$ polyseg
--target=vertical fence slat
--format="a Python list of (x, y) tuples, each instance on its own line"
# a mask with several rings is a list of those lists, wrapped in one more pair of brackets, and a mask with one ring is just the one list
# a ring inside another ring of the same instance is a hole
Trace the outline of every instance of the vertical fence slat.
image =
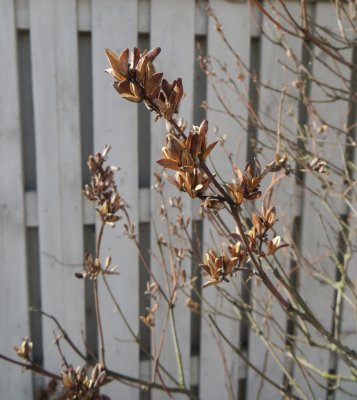
[[(109, 67), (104, 53), (104, 48), (109, 48), (116, 52), (137, 46), (138, 12), (137, 1), (113, 0), (92, 0), (92, 49), (93, 71), (94, 151), (102, 151), (105, 144), (111, 145), (112, 149), (109, 155), (109, 163), (120, 167), (117, 177), (117, 188), (129, 206), (129, 211), (132, 221), (136, 223), (138, 235), (138, 203), (139, 199), (138, 186), (138, 111), (135, 105), (120, 98), (112, 87), (111, 78), (103, 71)], [(103, 260), (107, 255), (111, 255), (113, 265), (118, 265), (119, 276), (110, 277), (109, 283), (125, 317), (134, 332), (138, 333), (139, 293), (138, 255), (134, 246), (123, 233), (123, 227), (120, 220), (113, 230), (107, 228), (104, 235), (101, 256)], [(103, 285), (100, 289), (100, 299), (102, 320), (105, 339), (106, 359), (108, 367), (130, 376), (139, 377), (139, 348), (124, 323)], [(139, 395), (139, 391), (124, 385), (111, 384), (103, 391), (113, 398), (117, 398), (119, 392), (121, 398), (136, 399)]]
[[(346, 298), (343, 299), (343, 305), (341, 327), (341, 337), (345, 344), (352, 349), (356, 349), (357, 338), (356, 315), (356, 299), (355, 286), (348, 285), (345, 290)], [(352, 248), (348, 249), (347, 256), (352, 256), (346, 269), (346, 281), (357, 282), (357, 270), (353, 261), (356, 256), (356, 232), (354, 228), (357, 224), (357, 204), (356, 193), (349, 197), (350, 203), (345, 205), (345, 211), (349, 231), (348, 234), (351, 241)], [(357, 132), (357, 128), (355, 124), (357, 117), (357, 108), (356, 99), (350, 101), (347, 121), (346, 128), (352, 140), (356, 140)], [(350, 91), (355, 93), (357, 89), (357, 47), (353, 46), (350, 60), (354, 65), (351, 75), (350, 87)], [(337, 372), (343, 376), (351, 376), (351, 369), (346, 364), (344, 360), (340, 359), (337, 368)], [(349, 382), (341, 382), (341, 387), (349, 393), (354, 394), (357, 390), (357, 385), (356, 380)], [(350, 156), (355, 166), (357, 158), (357, 152), (355, 147), (351, 152)], [(336, 392), (336, 400), (344, 400), (345, 394), (341, 391)], [(356, 172), (354, 172), (353, 177), (356, 178)]]
[[(34, 101), (38, 188), (38, 208), (40, 240), (41, 292), (43, 310), (55, 316), (78, 345), (82, 347), (81, 329), (84, 325), (84, 301), (83, 282), (74, 278), (74, 272), (81, 269), (83, 256), (82, 217), (79, 110), (76, 0), (57, 1), (53, 0), (34, 0), (30, 4), (31, 53), (33, 77), (33, 91)], [(44, 363), (46, 368), (56, 371), (61, 363), (59, 355), (53, 343), (53, 322), (44, 318), (43, 330), (44, 346)], [(72, 357), (67, 361), (77, 362)]]
[[(217, 308), (217, 310), (232, 316), (232, 319), (221, 317), (214, 317), (216, 321), (233, 345), (239, 346), (239, 333), (240, 325), (237, 315), (233, 309), (218, 293), (213, 286), (203, 290), (204, 301), (203, 306), (204, 318), (202, 319), (200, 353), (200, 397), (204, 399), (237, 398), (238, 382), (239, 357), (226, 345), (218, 332), (208, 322), (206, 301)], [(220, 136), (227, 135), (225, 146), (226, 150), (232, 153), (233, 162), (244, 169), (247, 153), (247, 145), (248, 139), (246, 135), (247, 121), (247, 114), (244, 102), (248, 92), (248, 80), (235, 81), (240, 92), (220, 84), (219, 78), (228, 78), (217, 62), (227, 66), (227, 70), (234, 81), (241, 71), (237, 67), (237, 61), (220, 38), (215, 26), (214, 19), (209, 17), (207, 54), (212, 57), (214, 69), (217, 74), (216, 87), (231, 111), (238, 116), (238, 123), (226, 113), (209, 80), (208, 82), (207, 95), (208, 110), (206, 115), (210, 125), (209, 134), (209, 142), (214, 140), (213, 133), (216, 126)], [(250, 13), (248, 4), (216, 0), (209, 3), (216, 13), (225, 35), (244, 63), (249, 66), (250, 36)], [(224, 150), (218, 144), (212, 154), (213, 163), (223, 180), (229, 181), (233, 178), (230, 163)], [(204, 222), (204, 231), (203, 252), (214, 245), (211, 239), (211, 233), (215, 237), (215, 241), (219, 247), (226, 238), (217, 237), (206, 218)], [(230, 283), (223, 283), (223, 288), (235, 296), (241, 284), (239, 277), (231, 279)], [(224, 219), (233, 232), (234, 228), (232, 219)], [(224, 113), (212, 111), (217, 109)]]
[[(316, 193), (320, 193), (320, 197), (315, 197), (306, 190), (302, 238), (302, 253), (308, 263), (301, 268), (300, 293), (302, 297), (313, 311), (325, 329), (331, 332), (333, 322), (335, 289), (332, 287), (336, 277), (337, 264), (334, 258), (339, 250), (339, 232), (341, 228), (335, 218), (342, 214), (343, 202), (336, 196), (342, 188), (343, 177), (336, 174), (331, 170), (325, 181), (335, 181), (334, 185), (329, 188), (312, 174), (306, 174), (306, 187), (312, 187)], [(330, 127), (319, 135), (316, 132), (322, 124), (319, 114), (328, 125), (335, 126), (342, 130), (346, 126), (348, 109), (348, 104), (343, 101), (326, 102), (330, 97), (325, 93), (335, 94), (335, 92), (321, 87), (318, 83), (312, 82), (311, 87), (311, 101), (323, 100), (315, 105), (316, 115), (311, 111), (308, 127), (319, 138), (309, 138), (306, 142), (306, 146), (314, 155), (333, 163), (338, 168), (344, 169), (344, 151), (345, 137)], [(345, 84), (332, 72), (324, 66), (325, 61), (334, 70), (349, 79), (349, 71), (345, 66), (339, 65), (332, 66), (331, 58), (315, 47), (312, 63), (313, 74), (316, 79), (336, 88), (345, 89)], [(301, 347), (308, 357), (309, 362), (323, 372), (329, 372), (330, 368), (334, 369), (334, 358), (338, 354), (306, 345)], [(334, 6), (329, 3), (317, 3), (316, 8), (315, 23), (338, 34), (339, 28)], [(325, 398), (328, 381), (318, 374), (313, 373), (315, 381), (310, 380), (312, 390), (316, 398)], [(296, 377), (298, 383), (307, 386), (297, 366)], [(330, 280), (327, 284), (319, 278), (320, 274)], [(319, 334), (312, 335), (312, 339), (321, 340)], [(349, 49), (343, 54), (350, 60)], [(325, 36), (325, 31), (318, 31), (319, 34)], [(322, 199), (326, 196), (326, 202)]]
[[(1, 189), (0, 210), (0, 250), (1, 258), (0, 279), (0, 292), (2, 298), (0, 308), (0, 324), (2, 332), (0, 336), (0, 352), (11, 357), (17, 358), (12, 346), (19, 346), (24, 336), (29, 336), (28, 299), (26, 265), (26, 230), (25, 225), (23, 176), (20, 116), (17, 58), (16, 49), (17, 51), (15, 20), (13, 0), (0, 0), (0, 49), (1, 53), (0, 64), (0, 176)], [(10, 399), (30, 398), (32, 389), (30, 372), (23, 373), (19, 367), (5, 363), (1, 359), (0, 366), (0, 384), (3, 394), (6, 387), (6, 396)]]
[[(155, 62), (158, 72), (164, 72), (164, 76), (169, 82), (181, 76), (186, 95), (181, 104), (179, 116), (185, 119), (189, 127), (193, 122), (193, 86), (194, 64), (194, 28), (195, 2), (191, 0), (176, 2), (172, 0), (151, 0), (151, 14), (150, 35), (151, 47), (160, 46), (163, 51)], [(178, 297), (174, 310), (175, 319), (179, 345), (181, 353), (186, 387), (190, 382), (190, 312), (184, 304), (185, 300), (182, 293), (178, 292)], [(151, 123), (151, 151), (152, 173), (159, 170), (156, 160), (162, 158), (161, 149), (164, 144), (164, 136), (166, 132), (164, 120)], [(166, 222), (159, 216), (161, 200), (159, 194), (152, 190), (151, 205), (151, 214), (153, 218), (151, 229), (151, 240), (153, 253), (158, 253), (157, 240), (157, 231), (166, 235), (167, 230), (165, 226)], [(160, 354), (160, 361), (175, 378), (179, 376), (172, 336), (172, 330), (169, 322), (166, 331), (163, 347)], [(153, 331), (152, 350), (157, 351), (163, 326), (167, 313), (167, 304), (162, 300), (156, 315), (156, 325)], [(175, 211), (170, 209), (168, 200), (170, 196), (179, 197), (180, 193), (168, 183), (165, 188), (165, 193), (168, 217), (175, 223)], [(166, 288), (164, 275), (162, 267), (156, 259), (152, 257), (152, 269), (159, 282)], [(191, 202), (187, 195), (180, 194), (183, 202), (185, 218), (192, 216)], [(166, 393), (155, 392), (152, 397), (156, 399), (163, 399), (167, 397)], [(182, 266), (190, 277), (190, 264), (186, 259)], [(166, 259), (167, 270), (170, 274), (170, 260), (168, 255)], [(180, 245), (178, 242), (173, 245)]]
[[(282, 139), (280, 153), (288, 152), (286, 141), (296, 142), (296, 119), (298, 107), (295, 97), (298, 91), (291, 86), (291, 81), (297, 77), (288, 68), (295, 69), (294, 63), (287, 50), (299, 59), (301, 51), (301, 42), (287, 35), (282, 36), (267, 18), (263, 18), (262, 23), (263, 32), (260, 45), (260, 79), (262, 83), (259, 89), (259, 119), (266, 129), (260, 129), (258, 133), (258, 146), (263, 149), (257, 156), (263, 167), (268, 163), (274, 160), (276, 155), (277, 139), (276, 133), (280, 124)], [(257, 324), (258, 330), (249, 329), (249, 359), (257, 368), (278, 385), (283, 386), (283, 368), (287, 368), (288, 364), (284, 358), (284, 354), (281, 350), (285, 348), (287, 322), (286, 314), (264, 285), (254, 285), (251, 291), (253, 312), (252, 316)], [(275, 206), (279, 221), (275, 227), (277, 234), (281, 236), (284, 241), (291, 244), (292, 228), (292, 223), (299, 210), (294, 207), (298, 199), (294, 197), (294, 178), (291, 176), (280, 180), (271, 193), (271, 206)], [(248, 386), (247, 399), (256, 399), (273, 400), (277, 398), (279, 391), (264, 380), (252, 369), (248, 369)], [(289, 274), (290, 263), (288, 247), (288, 251), (279, 252), (278, 259), (285, 273)], [(288, 2), (287, 7), (293, 16), (299, 15), (299, 3)], [(263, 194), (271, 182), (268, 176), (262, 186)], [(285, 292), (281, 285), (274, 281), (279, 291), (285, 298)], [(265, 262), (264, 267), (272, 279), (272, 272)], [(279, 108), (282, 108), (282, 117), (279, 122)], [(273, 42), (280, 39), (282, 47)], [(275, 180), (279, 174), (275, 174), (270, 177)], [(282, 101), (282, 90), (286, 91)], [(284, 20), (279, 21), (284, 27)]]

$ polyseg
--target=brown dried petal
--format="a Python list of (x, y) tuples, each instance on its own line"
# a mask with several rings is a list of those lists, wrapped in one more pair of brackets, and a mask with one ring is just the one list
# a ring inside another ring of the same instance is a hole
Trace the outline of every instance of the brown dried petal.
[(151, 78), (146, 80), (145, 87), (145, 95), (151, 97), (157, 97), (160, 91), (161, 87), (161, 83), (163, 75), (163, 73), (154, 73)]
[(247, 195), (244, 197), (248, 200), (255, 200), (260, 198), (262, 193), (259, 191), (257, 192), (255, 192)]
[(131, 53), (130, 63), (133, 70), (137, 68), (136, 67), (140, 58), (140, 50), (138, 48), (134, 47)]
[(206, 208), (219, 210), (225, 208), (224, 202), (223, 204), (220, 200), (217, 199), (214, 199), (207, 197), (203, 203), (203, 207)]
[(172, 87), (171, 86), (166, 79), (163, 79), (162, 81), (162, 85), (161, 90), (162, 88), (163, 93), (167, 99), (169, 98), (172, 91)]
[(154, 65), (152, 62), (148, 61), (146, 65), (145, 81), (150, 80), (156, 72)]
[(175, 80), (173, 84), (173, 90), (168, 100), (170, 104), (174, 104), (175, 106), (175, 111), (176, 111), (182, 98), (183, 94), (183, 89), (182, 80), (183, 79), (179, 78)]
[(167, 109), (167, 107), (163, 101), (161, 99), (157, 98), (153, 98), (153, 100), (152, 100), (159, 113), (160, 113), (163, 117)]
[(276, 215), (276, 211), (275, 207), (270, 207), (265, 213), (264, 217), (267, 223), (270, 227), (275, 223)]
[(201, 150), (203, 139), (204, 138), (197, 133), (192, 133), (191, 131), (188, 140), (189, 138), (189, 144), (190, 152), (192, 156), (194, 159), (198, 156), (201, 151)]
[(182, 168), (183, 168), (186, 170), (190, 170), (194, 168), (194, 162), (188, 149), (183, 149), (183, 150), (181, 153), (181, 160), (180, 160)]
[(172, 160), (168, 159), (162, 159), (157, 161), (158, 164), (165, 168), (167, 168), (179, 171), (180, 169), (180, 167), (178, 163)]
[(258, 213), (253, 212), (252, 215), (252, 223), (255, 228), (258, 232), (260, 232), (261, 226), (261, 218)]
[(122, 81), (126, 79), (128, 75), (128, 67), (129, 49), (127, 48), (121, 53), (117, 57), (116, 55), (113, 51), (109, 49), (105, 49), (105, 53), (113, 71), (113, 74), (118, 81)]
[(147, 53), (147, 57), (149, 61), (153, 62), (160, 53), (161, 52), (161, 48), (160, 47), (156, 47), (152, 49)]
[(219, 141), (214, 141), (216, 142), (211, 143), (205, 150), (203, 154), (202, 154), (200, 158), (201, 158), (202, 161), (205, 161), (209, 155), (210, 153), (216, 145), (218, 142)]
[(130, 90), (132, 94), (134, 94), (135, 97), (141, 100), (143, 99), (142, 93), (142, 89), (141, 88), (137, 83), (131, 82), (130, 83)]
[(134, 95), (131, 90), (130, 83), (129, 81), (125, 81), (121, 82), (114, 82), (113, 85), (120, 95), (120, 96), (129, 101), (137, 103), (141, 102), (142, 100), (141, 98)]
[(170, 134), (168, 134), (166, 138), (167, 138), (167, 144), (165, 148), (162, 150), (166, 149), (165, 155), (167, 154), (168, 158), (169, 158), (175, 161), (179, 162), (181, 158), (181, 154), (182, 152), (185, 148), (184, 144), (176, 137)]
[(146, 71), (146, 65), (148, 61), (147, 55), (143, 55), (140, 59), (136, 67), (138, 81), (139, 80), (143, 82), (145, 77)]
[(205, 264), (199, 264), (199, 268), (200, 267), (209, 275), (211, 275), (211, 271), (209, 265)]
[(208, 131), (208, 122), (207, 120), (203, 120), (200, 125), (199, 130), (199, 135), (203, 137), (206, 136), (206, 135)]

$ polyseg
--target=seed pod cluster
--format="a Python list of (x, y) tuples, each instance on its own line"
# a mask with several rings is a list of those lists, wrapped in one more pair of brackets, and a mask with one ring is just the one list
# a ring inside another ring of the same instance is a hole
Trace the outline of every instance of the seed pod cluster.
[(177, 78), (171, 84), (163, 77), (163, 73), (157, 73), (153, 62), (162, 50), (158, 46), (147, 52), (146, 50), (142, 53), (135, 46), (130, 55), (128, 47), (118, 55), (109, 49), (104, 49), (110, 66), (106, 71), (115, 79), (113, 85), (121, 97), (129, 101), (137, 103), (144, 102), (149, 110), (155, 112), (155, 118), (162, 117), (169, 121), (178, 110), (184, 92), (181, 78)]
[(92, 175), (90, 184), (85, 185), (83, 193), (95, 206), (98, 213), (102, 221), (113, 226), (121, 217), (115, 214), (123, 208), (124, 204), (119, 193), (118, 192), (114, 180), (114, 174), (117, 169), (116, 167), (108, 166), (104, 167), (103, 164), (107, 159), (107, 155), (111, 148), (107, 145), (102, 153), (97, 153), (88, 157), (87, 165)]

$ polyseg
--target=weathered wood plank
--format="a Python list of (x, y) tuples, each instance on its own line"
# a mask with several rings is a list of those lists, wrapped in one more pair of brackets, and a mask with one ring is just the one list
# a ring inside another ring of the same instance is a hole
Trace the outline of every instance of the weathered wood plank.
[[(108, 66), (104, 52), (104, 48), (109, 48), (116, 52), (122, 51), (127, 47), (131, 48), (137, 45), (138, 13), (138, 6), (137, 1), (128, 2), (124, 0), (92, 0), (92, 45), (93, 79), (94, 139), (94, 151), (101, 151), (105, 144), (110, 144), (112, 149), (109, 155), (109, 161), (111, 165), (116, 165), (121, 168), (117, 175), (117, 182), (118, 190), (130, 207), (129, 212), (133, 222), (138, 222), (138, 204), (139, 200), (138, 183), (138, 128), (137, 107), (133, 104), (121, 99), (111, 86), (111, 78), (103, 72)], [(119, 222), (114, 230), (107, 228), (103, 240), (101, 255), (103, 259), (108, 255), (112, 256), (113, 265), (117, 265), (121, 276), (113, 276), (109, 281), (112, 290), (129, 324), (134, 332), (138, 333), (139, 292), (138, 256), (135, 247), (123, 233), (123, 225)], [(101, 314), (105, 339), (106, 355), (106, 361), (109, 368), (134, 377), (139, 377), (139, 349), (119, 313), (115, 312), (115, 307), (104, 286), (100, 286), (100, 292)], [(103, 391), (113, 398), (119, 397), (134, 399), (139, 397), (139, 391), (124, 385), (112, 384)]]
[[(357, 282), (357, 271), (354, 264), (356, 257), (356, 247), (357, 241), (355, 228), (357, 224), (357, 200), (356, 193), (352, 192), (346, 195), (347, 199), (344, 212), (347, 217), (346, 219), (347, 225), (346, 234), (349, 242), (343, 255), (343, 259), (348, 261), (343, 268), (345, 276), (341, 276), (340, 283), (344, 286), (344, 292), (345, 296), (340, 300), (342, 305), (341, 334), (341, 340), (350, 348), (356, 350), (357, 337), (356, 318), (356, 294), (355, 285), (345, 284), (345, 282)], [(353, 394), (357, 392), (357, 382), (356, 377), (352, 376), (351, 369), (341, 357), (338, 361), (337, 367), (337, 371), (340, 376), (353, 378), (353, 380), (348, 382), (340, 381), (340, 387), (348, 393)], [(357, 128), (354, 124), (357, 118), (357, 108), (356, 101), (350, 100), (346, 129), (353, 141), (357, 139)], [(353, 47), (350, 61), (355, 65), (354, 69), (351, 73), (350, 90), (353, 94), (357, 88), (357, 48)], [(357, 155), (356, 147), (352, 149), (349, 155), (345, 150), (346, 158), (346, 162), (350, 164), (352, 162), (356, 165)], [(346, 394), (338, 389), (336, 395), (336, 400), (345, 400)], [(352, 177), (356, 178), (356, 173), (349, 171)]]
[[(292, 57), (288, 56), (289, 52), (299, 59), (301, 51), (301, 44), (298, 40), (282, 34), (275, 28), (267, 18), (262, 18), (262, 25), (263, 33), (260, 38), (260, 79), (262, 83), (259, 88), (259, 119), (263, 127), (258, 132), (256, 148), (257, 156), (263, 167), (268, 163), (274, 160), (279, 146), (281, 155), (290, 152), (288, 141), (294, 143), (297, 129), (296, 122), (298, 107), (296, 99), (297, 91), (290, 83), (297, 77), (288, 69), (294, 70), (295, 66)], [(287, 322), (286, 315), (282, 308), (263, 285), (253, 285), (251, 292), (253, 311), (251, 315), (257, 326), (258, 332), (251, 329), (249, 335), (249, 360), (263, 373), (275, 383), (282, 386), (283, 382), (283, 371), (289, 371), (288, 364), (284, 358)], [(292, 244), (293, 227), (292, 223), (298, 216), (299, 208), (295, 208), (297, 199), (294, 195), (294, 177), (280, 179), (285, 174), (281, 172), (267, 177), (262, 186), (263, 194), (275, 179), (278, 183), (272, 186), (270, 206), (275, 206), (279, 221), (274, 228), (284, 241)], [(261, 399), (272, 400), (277, 398), (279, 391), (264, 380), (254, 370), (248, 369), (248, 375), (247, 398), (256, 400)], [(290, 261), (289, 250), (278, 254), (279, 266), (275, 264), (277, 269), (289, 276)], [(284, 289), (274, 278), (270, 268), (267, 264), (262, 264), (282, 295), (286, 297)], [(299, 3), (288, 2), (287, 6), (293, 16), (299, 15)], [(280, 126), (281, 139), (276, 137)], [(260, 200), (256, 205), (260, 213)], [(283, 19), (278, 22), (284, 25)], [(275, 41), (280, 41), (281, 47)], [(279, 111), (282, 115), (279, 121)], [(259, 14), (255, 16), (259, 19)]]
[[(193, 91), (194, 57), (195, 2), (191, 0), (176, 2), (172, 0), (152, 0), (151, 5), (151, 12), (150, 33), (151, 47), (160, 46), (163, 51), (155, 62), (158, 71), (164, 72), (164, 76), (169, 82), (181, 76), (186, 95), (180, 108), (180, 115), (187, 121), (189, 127), (193, 122)], [(185, 383), (188, 388), (190, 384), (190, 312), (184, 304), (185, 296), (179, 290), (174, 312), (179, 345), (182, 356), (182, 360)], [(166, 330), (164, 342), (160, 355), (160, 362), (177, 380), (179, 376), (171, 326), (169, 322)], [(151, 205), (151, 214), (154, 221), (151, 228), (152, 252), (158, 253), (156, 232), (163, 233), (166, 238), (168, 233), (165, 222), (159, 215), (161, 202), (159, 194), (152, 190)], [(151, 151), (152, 173), (160, 169), (156, 163), (161, 157), (161, 149), (164, 144), (164, 136), (166, 132), (165, 124), (162, 120), (156, 123), (153, 121), (151, 127)], [(167, 305), (162, 298), (160, 306), (156, 314), (156, 322), (152, 338), (152, 349), (155, 353), (158, 349), (163, 326), (167, 315)], [(179, 197), (180, 193), (168, 183), (165, 188), (168, 219), (175, 223), (175, 210), (171, 210), (167, 199), (171, 196)], [(166, 292), (165, 278), (162, 267), (153, 256), (152, 261), (152, 271)], [(190, 217), (192, 212), (190, 199), (187, 195), (182, 194), (185, 218)], [(170, 256), (168, 251), (165, 257), (167, 273), (171, 276)], [(186, 259), (181, 266), (190, 277), (190, 263)], [(166, 399), (167, 393), (153, 393), (153, 399)], [(171, 236), (172, 245), (180, 246)], [(166, 385), (170, 381), (165, 378)], [(175, 261), (177, 270), (177, 261)]]
[[(332, 333), (335, 296), (334, 283), (336, 279), (338, 253), (340, 244), (338, 236), (341, 228), (339, 216), (343, 211), (343, 202), (339, 197), (339, 191), (343, 189), (343, 177), (337, 174), (331, 169), (328, 175), (307, 173), (305, 182), (307, 187), (312, 189), (318, 196), (307, 190), (305, 191), (304, 214), (301, 251), (306, 263), (300, 267), (300, 293), (325, 329)], [(344, 130), (347, 121), (348, 103), (341, 100), (326, 102), (334, 92), (327, 88), (320, 86), (319, 81), (336, 88), (345, 89), (345, 85), (338, 76), (339, 73), (349, 79), (349, 71), (345, 66), (336, 64), (332, 67), (331, 58), (315, 47), (312, 63), (313, 75), (317, 81), (312, 83), (310, 96), (315, 108), (309, 107), (309, 118), (306, 133), (305, 146), (313, 155), (325, 160), (343, 171), (344, 167), (344, 152), (345, 136), (337, 131), (334, 127)], [(301, 347), (303, 351), (302, 357), (306, 357), (319, 371), (326, 372), (334, 368), (336, 354), (325, 349), (315, 348), (307, 345)], [(333, 32), (338, 33), (340, 29), (334, 5), (327, 3), (317, 3), (315, 11), (315, 23)], [(316, 399), (325, 398), (328, 381), (315, 371), (311, 371), (314, 381), (310, 379), (311, 388)], [(309, 394), (307, 386), (297, 366), (297, 380), (306, 387), (305, 392)], [(313, 332), (312, 337), (320, 342), (325, 341), (321, 336)], [(317, 34), (325, 36), (325, 32), (318, 28)], [(344, 55), (349, 59), (348, 50)], [(335, 182), (330, 187), (328, 182)], [(326, 123), (327, 130), (323, 129)], [(332, 43), (331, 36), (328, 40)]]
[[(31, 335), (29, 329), (26, 248), (26, 237), (24, 197), (24, 186), (23, 167), (21, 157), (22, 152), (20, 114), (17, 57), (17, 50), (14, 5), (12, 0), (0, 0), (0, 50), (1, 54), (0, 61), (0, 180), (1, 188), (0, 211), (0, 251), (2, 262), (0, 270), (0, 291), (2, 299), (0, 305), (0, 324), (1, 328), (0, 343), (0, 353), (16, 358), (13, 346), (20, 346), (23, 337)], [(19, 367), (0, 361), (0, 386), (4, 393), (5, 387), (7, 398), (12, 399), (31, 398), (32, 390), (31, 373), (23, 373)]]
[[(208, 20), (208, 38), (207, 53), (211, 57), (216, 77), (208, 81), (207, 96), (208, 109), (206, 114), (210, 125), (209, 132), (209, 141), (213, 141), (215, 128), (218, 136), (226, 136), (225, 148), (217, 146), (212, 153), (213, 164), (224, 181), (230, 181), (233, 177), (231, 166), (225, 151), (231, 154), (233, 163), (244, 169), (247, 153), (247, 143), (246, 128), (247, 117), (246, 108), (242, 101), (248, 91), (248, 81), (235, 79), (241, 72), (236, 59), (230, 52), (223, 42), (218, 33), (216, 24), (212, 17)], [(201, 330), (200, 359), (200, 397), (205, 399), (232, 398), (237, 398), (240, 362), (238, 356), (226, 345), (218, 332), (207, 322), (207, 313), (211, 312), (206, 302), (216, 307), (216, 311), (229, 316), (227, 317), (213, 315), (217, 323), (234, 346), (239, 346), (240, 317), (233, 308), (219, 293), (214, 286), (203, 290), (203, 314)], [(242, 61), (249, 65), (250, 37), (250, 16), (248, 4), (216, 0), (209, 3), (216, 13), (224, 33), (234, 49), (240, 56)], [(207, 219), (204, 219), (204, 235), (203, 250), (206, 251), (210, 247), (218, 246), (216, 250), (220, 253), (220, 248), (223, 242), (227, 245), (226, 238), (218, 236)], [(236, 297), (240, 291), (241, 282), (238, 277), (231, 279), (231, 283), (224, 283), (222, 287)], [(226, 113), (219, 96), (236, 117), (232, 118)], [(232, 232), (235, 228), (232, 219), (228, 217), (224, 219)], [(229, 74), (238, 87), (222, 82), (227, 80)]]
[[(82, 347), (81, 329), (84, 325), (84, 300), (83, 283), (74, 278), (74, 273), (82, 263), (83, 254), (81, 181), (78, 76), (76, 1), (35, 0), (30, 2), (31, 53), (33, 77), (33, 87), (38, 187), (38, 211), (40, 238), (41, 292), (43, 311), (55, 315), (78, 345)], [(44, 352), (44, 364), (46, 368), (57, 371), (61, 362), (59, 355), (53, 343), (53, 323), (46, 319), (43, 324)], [(67, 361), (75, 363), (78, 361), (70, 356)]]

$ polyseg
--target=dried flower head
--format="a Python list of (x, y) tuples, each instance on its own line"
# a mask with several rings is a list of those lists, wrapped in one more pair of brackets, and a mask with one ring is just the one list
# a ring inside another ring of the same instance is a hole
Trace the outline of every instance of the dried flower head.
[(232, 276), (234, 272), (236, 272), (238, 268), (238, 263), (239, 259), (235, 256), (232, 257), (222, 252), (221, 256), (218, 256), (216, 252), (211, 248), (204, 256), (204, 263), (199, 265), (203, 269), (205, 274), (209, 277), (207, 282), (202, 286), (203, 288), (212, 285), (218, 284), (223, 281), (228, 281), (227, 276)]
[(184, 93), (183, 89), (182, 80), (181, 78), (177, 78), (177, 79), (170, 83), (165, 79), (162, 80), (161, 90), (158, 97), (152, 99), (152, 103), (146, 101), (146, 104), (149, 109), (153, 109), (157, 113), (157, 117), (163, 117), (167, 120), (171, 120), (174, 114), (178, 112), (180, 103)]
[(234, 244), (229, 244), (228, 249), (229, 253), (232, 258), (237, 258), (237, 265), (238, 267), (242, 266), (247, 262), (249, 257), (248, 254), (247, 250), (243, 248), (242, 243), (239, 241)]
[(149, 110), (156, 113), (155, 118), (163, 117), (167, 120), (171, 120), (174, 114), (178, 112), (179, 106), (184, 93), (181, 77), (170, 83), (163, 77), (163, 73), (157, 73), (153, 62), (162, 50), (158, 47), (154, 48), (148, 52), (146, 50), (142, 53), (135, 47), (129, 56), (129, 49), (126, 49), (117, 55), (111, 49), (104, 49), (110, 66), (106, 71), (115, 79), (113, 86), (122, 98), (132, 102), (139, 103), (143, 101)]
[(206, 160), (209, 155), (218, 142), (216, 141), (212, 143), (207, 146), (207, 142), (208, 122), (207, 120), (203, 120), (199, 127), (194, 125), (187, 139), (187, 145), (190, 150), (191, 155), (194, 160), (196, 165), (199, 165)]
[(273, 239), (269, 240), (268, 239), (267, 246), (268, 248), (267, 255), (271, 255), (275, 253), (277, 251), (282, 248), (289, 246), (289, 244), (287, 243), (282, 243), (281, 241), (281, 237), (279, 236), (275, 236)]
[(113, 226), (121, 217), (115, 214), (124, 207), (124, 203), (121, 198), (121, 197), (117, 190), (114, 180), (114, 173), (117, 171), (117, 167), (109, 166), (104, 167), (104, 163), (107, 159), (107, 155), (111, 148), (107, 145), (102, 153), (98, 153), (89, 156), (87, 164), (92, 176), (90, 184), (85, 185), (84, 194), (95, 206), (100, 216), (102, 221)]
[(28, 339), (30, 338), (26, 337), (24, 339), (23, 337), (20, 347), (16, 347), (16, 346), (13, 347), (17, 355), (27, 361), (30, 361), (30, 354), (32, 350), (33, 346), (33, 342)]
[(228, 193), (231, 198), (237, 205), (241, 205), (245, 199), (248, 200), (254, 200), (258, 199), (261, 195), (260, 187), (261, 179), (261, 169), (259, 164), (256, 160), (254, 165), (248, 162), (243, 172), (239, 168), (234, 165), (234, 170), (237, 180), (233, 181), (233, 183), (229, 183), (225, 184)]
[(156, 301), (150, 309), (149, 307), (147, 314), (139, 317), (140, 319), (147, 327), (151, 328), (155, 326), (155, 314), (158, 308), (158, 304)]
[(162, 149), (163, 159), (158, 160), (157, 163), (166, 168), (175, 170), (180, 171), (180, 170), (187, 171), (194, 169), (194, 162), (191, 156), (189, 149), (186, 144), (186, 140), (176, 137), (170, 133), (166, 135), (166, 145)]
[(252, 214), (252, 223), (258, 235), (264, 235), (268, 230), (272, 228), (276, 221), (276, 212), (275, 207), (266, 208), (263, 204), (262, 211), (262, 216), (258, 213), (254, 212)]
[(123, 98), (130, 101), (138, 103), (142, 101), (146, 97), (157, 97), (161, 87), (162, 73), (156, 73), (153, 62), (156, 57), (160, 53), (161, 49), (157, 47), (149, 51), (145, 51), (141, 54), (138, 48), (133, 49), (129, 61), (129, 48), (126, 49), (117, 56), (111, 49), (106, 49), (105, 53), (111, 67), (105, 71), (115, 78), (114, 87)]
[(201, 309), (201, 307), (199, 303), (195, 301), (191, 298), (190, 297), (186, 299), (185, 304), (192, 312), (198, 315), (200, 315)]
[(93, 369), (90, 377), (87, 376), (87, 369), (79, 367), (75, 369), (71, 366), (67, 366), (62, 372), (62, 381), (65, 393), (68, 399), (77, 400), (101, 400), (108, 399), (107, 397), (99, 394), (100, 387), (106, 382), (106, 374), (101, 365), (102, 364), (97, 364)]
[(204, 120), (199, 127), (195, 126), (194, 125), (187, 138), (178, 138), (171, 130), (166, 136), (166, 144), (162, 149), (163, 158), (157, 161), (163, 167), (179, 171), (190, 171), (195, 167), (200, 167), (201, 163), (204, 162), (217, 143), (217, 141), (212, 143), (208, 146), (206, 137), (208, 128), (208, 121)]
[(101, 274), (105, 275), (109, 275), (120, 274), (116, 271), (117, 267), (110, 267), (111, 261), (111, 256), (106, 257), (104, 269), (102, 266), (101, 262), (99, 258), (95, 258), (90, 254), (86, 254), (85, 257), (84, 267), (84, 271), (74, 274), (78, 278), (84, 278), (88, 277), (91, 279), (97, 279), (98, 275)]

